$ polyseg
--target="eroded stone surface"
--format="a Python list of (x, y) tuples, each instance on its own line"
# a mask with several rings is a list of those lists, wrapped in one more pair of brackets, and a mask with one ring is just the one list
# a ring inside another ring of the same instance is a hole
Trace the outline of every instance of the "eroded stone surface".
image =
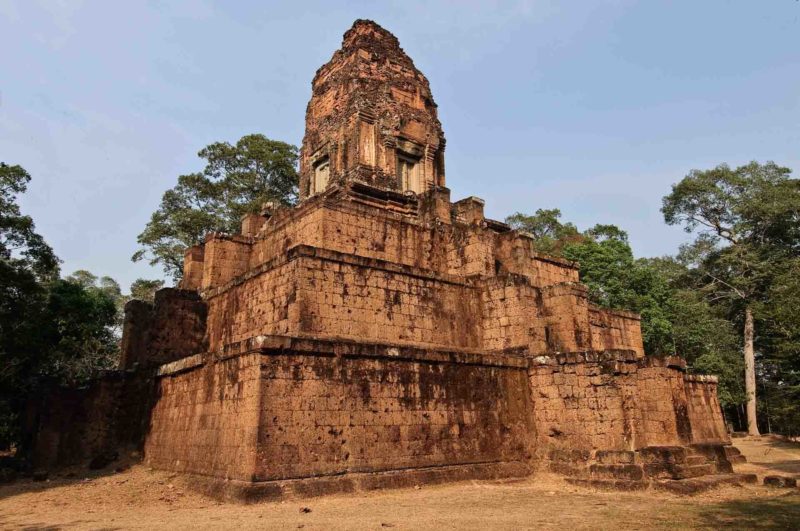
[[(301, 200), (295, 208), (266, 207), (262, 213), (245, 217), (240, 235), (210, 234), (203, 244), (187, 250), (182, 288), (160, 291), (153, 306), (130, 303), (125, 325), (123, 369), (154, 373), (154, 405), (146, 420), (145, 457), (151, 466), (256, 486), (259, 492), (283, 492), (286, 481), (352, 474), (392, 473), (390, 482), (358, 480), (358, 484), (407, 484), (410, 478), (491, 477), (525, 469), (535, 459), (550, 459), (552, 469), (589, 480), (639, 486), (654, 478), (687, 478), (730, 467), (727, 437), (716, 394), (716, 379), (686, 375), (683, 359), (644, 357), (639, 317), (629, 312), (593, 307), (575, 264), (535, 253), (530, 236), (484, 216), (484, 202), (473, 196), (453, 203), (444, 182), (444, 138), (428, 83), (391, 34), (371, 21), (357, 21), (344, 37), (343, 46), (314, 78), (301, 159)], [(119, 400), (137, 400), (121, 391)], [(356, 484), (342, 479), (335, 488)]]

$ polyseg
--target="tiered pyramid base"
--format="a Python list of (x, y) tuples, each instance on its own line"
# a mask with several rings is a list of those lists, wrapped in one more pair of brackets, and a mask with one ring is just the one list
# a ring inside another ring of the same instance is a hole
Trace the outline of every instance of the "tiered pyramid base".
[(733, 445), (703, 444), (687, 446), (653, 446), (634, 451), (611, 450), (594, 452), (593, 457), (577, 451), (553, 451), (550, 456), (550, 467), (552, 471), (566, 475), (568, 483), (596, 488), (618, 490), (643, 490), (651, 488), (685, 494), (695, 494), (723, 484), (738, 485), (757, 482), (756, 474), (735, 473), (731, 464), (745, 462), (744, 456)]

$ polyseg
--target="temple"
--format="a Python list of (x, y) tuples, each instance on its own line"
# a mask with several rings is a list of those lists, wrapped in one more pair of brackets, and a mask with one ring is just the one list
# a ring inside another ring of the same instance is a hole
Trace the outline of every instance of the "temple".
[(579, 483), (624, 488), (664, 487), (680, 491), (700, 477), (708, 483), (746, 481), (731, 468), (741, 457), (730, 443), (718, 400), (715, 377), (690, 375), (682, 358), (645, 356), (638, 314), (594, 307), (579, 279), (578, 264), (535, 253), (531, 236), (484, 216), (484, 201), (473, 196), (453, 202), (445, 181), (445, 139), (428, 82), (390, 33), (371, 21), (359, 20), (345, 33), (342, 48), (314, 75), (300, 160), (300, 202), (292, 208), (269, 205), (243, 219), (240, 234), (209, 234), (203, 244), (187, 249), (181, 286), (159, 291), (153, 304), (133, 300), (126, 309), (121, 370), (71, 401), (52, 402), (40, 415), (36, 452), (47, 463), (85, 459), (122, 443), (140, 444), (148, 466), (190, 474), (211, 493), (248, 500), (292, 494), (315, 494), (466, 479), (525, 476), (547, 467)]

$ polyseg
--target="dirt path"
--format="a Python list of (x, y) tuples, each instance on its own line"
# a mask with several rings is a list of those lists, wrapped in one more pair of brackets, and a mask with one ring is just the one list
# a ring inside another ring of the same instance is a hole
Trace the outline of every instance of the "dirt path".
[[(690, 498), (650, 491), (642, 493), (599, 492), (567, 485), (559, 477), (546, 475), (515, 482), (477, 482), (251, 505), (221, 504), (186, 490), (180, 477), (135, 466), (126, 472), (83, 478), (62, 478), (40, 483), (25, 481), (0, 488), (0, 529), (98, 529), (265, 529), (458, 529), (469, 528), (516, 529), (684, 529), (688, 528), (795, 529), (800, 528), (800, 493), (757, 486), (728, 487)], [(736, 443), (751, 462), (738, 468), (763, 475), (778, 470), (787, 476), (800, 469), (800, 445), (787, 445), (774, 439), (736, 439)]]

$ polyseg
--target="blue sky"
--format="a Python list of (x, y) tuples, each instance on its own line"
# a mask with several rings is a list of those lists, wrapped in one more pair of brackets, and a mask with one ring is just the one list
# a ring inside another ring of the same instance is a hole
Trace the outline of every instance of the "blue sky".
[(133, 1), (0, 1), (0, 161), (23, 165), (34, 178), (21, 204), (62, 260), (65, 274), (80, 268), (118, 279), (125, 287), (137, 277), (160, 278), (160, 270), (129, 262), (139, 233), (177, 175), (202, 169), (196, 151), (216, 140), (232, 141), (254, 132), (297, 144), (301, 142), (311, 78), (340, 45), (342, 35), (357, 18), (372, 18), (392, 32), (430, 81), (447, 139), (447, 180), (454, 199), (476, 194), (486, 200), (487, 215), (500, 219), (513, 212), (557, 207), (582, 229), (597, 223), (614, 223), (628, 231), (637, 257), (673, 253), (686, 236), (679, 228), (666, 226), (659, 212), (661, 198), (689, 169), (772, 160), (800, 172), (800, 3), (795, 0), (742, 1), (593, 1), (445, 2), (405, 0), (395, 2)]

